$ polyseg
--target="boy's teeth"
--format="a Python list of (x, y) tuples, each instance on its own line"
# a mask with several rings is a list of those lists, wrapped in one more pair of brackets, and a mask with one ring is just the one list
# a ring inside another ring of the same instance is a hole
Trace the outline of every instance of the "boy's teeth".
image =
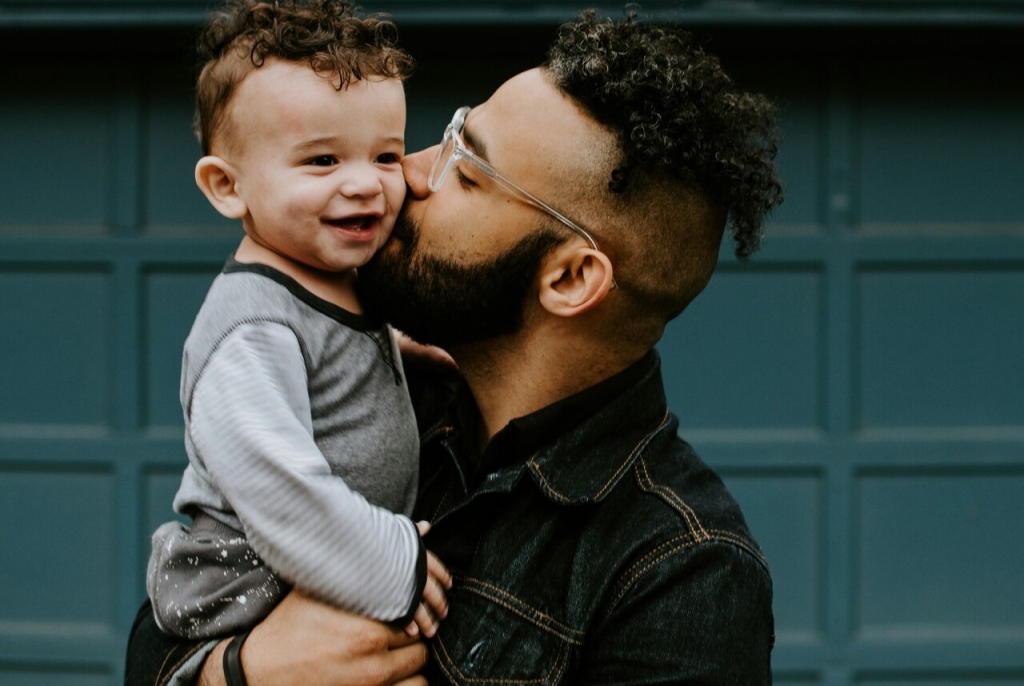
[(354, 218), (341, 219), (331, 222), (343, 228), (351, 230), (361, 230), (367, 228), (370, 223), (370, 217), (356, 217)]

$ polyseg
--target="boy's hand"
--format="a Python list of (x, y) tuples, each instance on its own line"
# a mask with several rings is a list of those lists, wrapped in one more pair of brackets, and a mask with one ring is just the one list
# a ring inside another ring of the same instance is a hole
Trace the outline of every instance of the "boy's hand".
[(458, 366), (450, 355), (441, 348), (422, 344), (415, 341), (399, 330), (395, 329), (398, 346), (404, 364), (411, 366), (430, 367), (448, 367), (457, 370)]
[[(446, 591), (450, 589), (452, 585), (451, 575), (445, 567), (435, 555), (427, 551), (427, 577), (422, 600), (414, 616), (414, 620), (406, 627), (406, 631), (411, 637), (420, 634), (428, 639), (435, 635), (440, 621), (447, 616), (448, 610)], [(416, 524), (421, 536), (425, 535), (430, 528), (430, 523), (421, 521)]]

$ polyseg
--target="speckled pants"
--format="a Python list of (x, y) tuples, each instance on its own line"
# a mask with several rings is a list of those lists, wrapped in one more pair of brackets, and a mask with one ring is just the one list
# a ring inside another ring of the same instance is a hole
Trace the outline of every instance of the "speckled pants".
[(198, 515), (191, 528), (175, 521), (166, 523), (157, 529), (152, 538), (152, 552), (147, 571), (147, 588), (157, 623), (163, 631), (172, 635), (193, 640), (236, 634), (249, 629), (265, 617), (290, 588), (268, 568), (248, 544), (244, 534), (224, 525), (205, 515)]

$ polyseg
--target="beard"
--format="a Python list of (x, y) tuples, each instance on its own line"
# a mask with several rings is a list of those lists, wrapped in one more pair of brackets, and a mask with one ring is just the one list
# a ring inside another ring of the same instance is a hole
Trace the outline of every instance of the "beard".
[(537, 230), (523, 237), (507, 251), (487, 261), (467, 265), (417, 252), (420, 228), (403, 213), (399, 215), (391, 238), (357, 274), (356, 293), (367, 315), (390, 323), (420, 343), (443, 347), (494, 339), (517, 331), (522, 325), (525, 306), (543, 257), (561, 241), (552, 231)]

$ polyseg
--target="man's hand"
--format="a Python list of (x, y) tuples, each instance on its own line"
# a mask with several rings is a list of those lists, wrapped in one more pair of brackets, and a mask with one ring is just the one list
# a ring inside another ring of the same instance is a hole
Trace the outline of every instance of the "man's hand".
[[(256, 626), (242, 648), (241, 661), (249, 686), (317, 686), (322, 685), (343, 686), (347, 684), (374, 685), (426, 686), (426, 680), (417, 674), (426, 663), (428, 652), (422, 642), (382, 623), (336, 609), (292, 590), (264, 621)], [(226, 639), (207, 657), (198, 680), (198, 686), (225, 686), (222, 663)]]

